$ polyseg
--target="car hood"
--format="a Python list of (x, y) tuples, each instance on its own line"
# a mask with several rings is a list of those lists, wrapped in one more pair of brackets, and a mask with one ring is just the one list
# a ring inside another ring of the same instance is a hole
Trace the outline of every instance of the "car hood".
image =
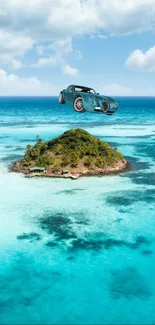
[(111, 97), (102, 95), (93, 94), (93, 98), (95, 98), (97, 100), (103, 100), (101, 101), (106, 100), (111, 103), (115, 103), (117, 106), (117, 102)]
[(111, 97), (103, 95), (93, 94), (91, 94), (85, 93), (84, 92), (80, 94), (83, 96), (84, 100), (88, 101), (89, 98), (89, 100), (91, 99), (94, 104), (95, 105), (97, 106), (101, 104), (101, 102), (106, 101), (114, 107), (118, 108), (116, 107), (118, 107), (118, 103)]

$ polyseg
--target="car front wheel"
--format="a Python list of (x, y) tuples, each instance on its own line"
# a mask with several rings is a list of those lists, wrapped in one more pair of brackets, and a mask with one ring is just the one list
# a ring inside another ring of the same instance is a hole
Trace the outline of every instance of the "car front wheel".
[(77, 97), (74, 101), (73, 107), (76, 112), (81, 113), (85, 112), (85, 110), (83, 106), (83, 102), (81, 97), (79, 97), (81, 96)]
[(104, 100), (102, 104), (103, 108), (103, 111), (105, 114), (108, 113), (109, 109), (109, 103), (105, 101)]
[(64, 97), (63, 99), (63, 94), (64, 93), (60, 92), (59, 97), (59, 104), (64, 104), (65, 102)]

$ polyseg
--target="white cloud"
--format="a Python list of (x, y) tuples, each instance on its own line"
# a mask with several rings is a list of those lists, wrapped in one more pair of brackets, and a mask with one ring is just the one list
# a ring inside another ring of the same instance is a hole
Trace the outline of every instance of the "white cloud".
[(111, 84), (106, 85), (102, 87), (100, 93), (109, 96), (154, 96), (154, 87), (143, 87), (137, 88), (119, 84), (115, 83), (111, 83)]
[(155, 0), (116, 0), (57, 0), (6, 0), (0, 2), (0, 28), (7, 29), (15, 32), (19, 32), (25, 35), (29, 36), (31, 35), (33, 39), (37, 39), (41, 40), (65, 38), (69, 36), (78, 35), (86, 33), (90, 34), (97, 30), (107, 31), (108, 33), (119, 34), (139, 32), (152, 29), (154, 22), (154, 16)]
[(46, 57), (42, 57), (38, 59), (37, 63), (33, 64), (32, 67), (42, 68), (45, 67), (49, 67), (60, 66), (60, 68), (63, 74), (71, 77), (75, 77), (79, 75), (79, 73), (78, 69), (72, 67), (64, 61), (63, 56), (62, 58), (61, 54), (55, 54), (57, 55)]
[(10, 95), (20, 96), (24, 95), (25, 96), (38, 95), (42, 96), (47, 95), (52, 95), (57, 93), (58, 92), (55, 88), (51, 83), (45, 82), (39, 80), (35, 77), (27, 78), (22, 78), (14, 74), (8, 74), (5, 70), (1, 69), (0, 70), (0, 96)]
[(39, 46), (41, 42), (54, 41), (53, 48), (67, 48), (66, 42), (70, 42), (69, 46), (72, 47), (70, 40), (77, 35), (89, 34), (90, 35), (97, 32), (101, 35), (105, 33), (108, 34), (114, 34), (137, 33), (154, 29), (155, 19), (155, 0), (104, 0), (32, 0), (6, 0), (0, 2), (0, 30), (21, 38), (21, 49), (25, 47), (26, 37)]
[(47, 56), (41, 56), (35, 64), (32, 64), (32, 67), (39, 67), (37, 68), (47, 67), (60, 66), (60, 68), (63, 74), (71, 77), (75, 77), (78, 76), (79, 72), (76, 68), (71, 67), (67, 62), (66, 64), (66, 60), (68, 53), (74, 52), (76, 56), (76, 59), (82, 59), (82, 55), (80, 51), (76, 50), (77, 49), (73, 50), (72, 41), (73, 40), (69, 37), (63, 40), (62, 39), (52, 42), (54, 43), (49, 44), (44, 47), (40, 47), (38, 48), (39, 54), (43, 55), (48, 55), (49, 52), (54, 51), (53, 55)]
[[(125, 0), (106, 0), (104, 1), (100, 0), (99, 3), (100, 4), (98, 8), (100, 12), (99, 16), (100, 18), (100, 25), (103, 31), (105, 31), (109, 34), (115, 35), (138, 33), (145, 31), (151, 30), (154, 28), (155, 18), (155, 0), (129, 0), (131, 1)], [(102, 18), (102, 23), (101, 21)]]
[(75, 49), (74, 52), (76, 55), (76, 59), (79, 60), (83, 59), (83, 56), (80, 50)]
[[(108, 38), (111, 35), (120, 35), (136, 33), (140, 33), (145, 31), (154, 30), (155, 24), (155, 0), (91, 0), (6, 0), (0, 2), (0, 64), (7, 64), (14, 69), (20, 68), (22, 65), (26, 65), (25, 58), (25, 54), (34, 47), (39, 58), (33, 66), (44, 67), (58, 65), (63, 73), (74, 76), (78, 74), (77, 68), (71, 68), (68, 62), (68, 54), (73, 53), (76, 57), (77, 52), (72, 43), (72, 39), (77, 36), (89, 35), (94, 35), (104, 39), (106, 34)], [(19, 61), (22, 56), (22, 63)]]
[[(0, 69), (0, 96), (9, 96), (7, 95), (14, 96), (45, 96), (54, 95), (58, 94), (61, 88), (64, 88), (64, 85), (59, 84), (58, 88), (50, 82), (45, 82), (34, 77), (26, 78), (20, 77), (15, 74), (11, 74), (7, 73), (4, 69)], [(154, 88), (152, 85), (152, 88), (148, 87), (138, 88), (136, 89), (133, 87), (128, 86), (115, 83), (111, 83), (102, 87), (100, 90), (100, 93), (109, 96), (154, 96)], [(66, 73), (70, 72), (72, 76), (76, 75), (73, 68), (69, 67)]]
[(121, 85), (116, 83), (113, 83), (106, 85), (103, 87), (101, 92), (106, 95), (113, 96), (113, 95), (118, 96), (116, 95), (121, 96), (130, 96), (135, 95), (135, 90), (131, 87), (127, 87), (129, 86)]
[(14, 70), (20, 69), (23, 65), (22, 64), (19, 60), (15, 59), (12, 59), (11, 64), (11, 68)]
[[(60, 39), (51, 43), (50, 43), (45, 46), (39, 46), (37, 49), (37, 51), (40, 56), (35, 64), (32, 64), (32, 67), (40, 67), (38, 68), (47, 67), (52, 67), (57, 65), (61, 67), (64, 65), (65, 59), (67, 57), (68, 53), (73, 52), (72, 44), (72, 40), (69, 36), (68, 38), (61, 40), (63, 39)], [(77, 57), (76, 49), (75, 52), (75, 53)], [(52, 51), (52, 55), (50, 54)]]
[(154, 96), (154, 87), (150, 88), (152, 87), (141, 87), (137, 88), (130, 86), (128, 86), (120, 84), (115, 83), (111, 83), (111, 84), (106, 85), (102, 87), (100, 93), (109, 96)]
[(58, 53), (62, 53), (63, 51), (63, 55), (66, 54), (67, 54), (73, 51), (72, 40), (72, 38), (70, 37), (65, 38), (67, 39), (59, 39), (55, 41), (47, 47), (51, 50), (53, 50)]
[(37, 45), (36, 48), (36, 54), (39, 56), (43, 56), (44, 54), (44, 46), (40, 45)]
[(40, 68), (45, 67), (52, 67), (58, 65), (60, 65), (61, 61), (61, 58), (56, 55), (52, 56), (46, 57), (43, 57), (39, 58), (37, 62), (36, 63), (31, 65), (31, 67), (36, 67)]
[(100, 34), (98, 34), (98, 38), (103, 39), (107, 39), (108, 37), (108, 36)]
[(11, 61), (16, 57), (21, 57), (27, 52), (30, 50), (33, 44), (33, 40), (30, 37), (26, 36), (25, 37), (13, 34), (14, 33), (8, 33), (10, 32), (0, 30), (0, 63), (3, 64), (10, 64), (10, 60)]
[(37, 54), (40, 56), (47, 56), (52, 52), (60, 54), (64, 56), (73, 51), (72, 42), (72, 38), (70, 37), (66, 37), (68, 38), (55, 40), (52, 42), (47, 43), (49, 44), (38, 45), (36, 48)]
[(155, 46), (154, 46), (148, 50), (145, 52), (144, 52), (139, 49), (136, 50), (131, 53), (127, 59), (125, 63), (125, 64), (128, 68), (135, 69), (152, 71), (155, 70)]
[(62, 70), (63, 74), (67, 75), (71, 77), (77, 77), (79, 75), (79, 71), (75, 68), (71, 67), (71, 66), (67, 64), (63, 66), (62, 65)]

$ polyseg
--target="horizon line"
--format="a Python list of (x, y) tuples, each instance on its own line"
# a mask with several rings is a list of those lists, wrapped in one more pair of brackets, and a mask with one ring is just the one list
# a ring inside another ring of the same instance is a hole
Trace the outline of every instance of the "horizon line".
[[(40, 98), (53, 97), (57, 97), (60, 95), (0, 95), (0, 98), (18, 98), (16, 97), (21, 98), (31, 98), (36, 97)], [(130, 98), (131, 96), (131, 98), (135, 97), (134, 98), (144, 97), (147, 98), (145, 97), (149, 98), (147, 97), (151, 98), (149, 97), (154, 98), (155, 96), (155, 95), (109, 95), (101, 94), (101, 96), (105, 96), (118, 97), (126, 97)]]

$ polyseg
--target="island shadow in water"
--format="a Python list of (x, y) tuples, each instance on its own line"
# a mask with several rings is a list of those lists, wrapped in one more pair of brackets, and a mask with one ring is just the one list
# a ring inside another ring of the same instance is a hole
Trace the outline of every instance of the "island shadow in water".
[(135, 172), (128, 174), (129, 175), (125, 174), (121, 177), (129, 177), (131, 179), (132, 183), (139, 185), (145, 185), (154, 186), (155, 182), (155, 172), (136, 172), (134, 173)]
[(131, 156), (125, 156), (125, 157), (129, 163), (131, 168), (131, 171), (150, 170), (148, 169), (154, 165), (150, 162), (144, 161), (140, 161), (139, 158)]

